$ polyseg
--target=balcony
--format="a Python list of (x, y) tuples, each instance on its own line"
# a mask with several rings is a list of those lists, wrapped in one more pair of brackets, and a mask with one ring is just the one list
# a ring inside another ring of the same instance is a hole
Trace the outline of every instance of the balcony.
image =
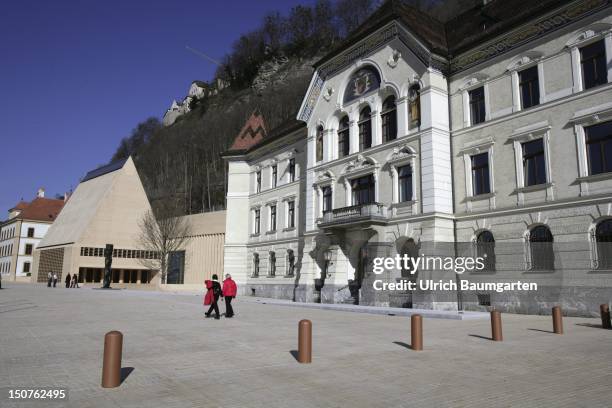
[(318, 226), (322, 228), (327, 228), (350, 227), (362, 224), (372, 224), (383, 225), (387, 223), (388, 219), (386, 206), (380, 203), (369, 203), (339, 208), (324, 212), (323, 217), (319, 221)]

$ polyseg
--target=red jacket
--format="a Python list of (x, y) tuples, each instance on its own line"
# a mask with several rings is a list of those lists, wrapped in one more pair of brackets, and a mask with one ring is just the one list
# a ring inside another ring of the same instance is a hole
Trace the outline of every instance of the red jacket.
[(235, 282), (230, 278), (229, 278), (225, 280), (224, 279), (222, 293), (223, 291), (223, 296), (234, 297), (236, 296), (237, 292), (237, 286)]
[(214, 298), (212, 281), (210, 280), (205, 280), (205, 285), (207, 289), (207, 291), (204, 297), (204, 301), (203, 304), (205, 305), (211, 305)]

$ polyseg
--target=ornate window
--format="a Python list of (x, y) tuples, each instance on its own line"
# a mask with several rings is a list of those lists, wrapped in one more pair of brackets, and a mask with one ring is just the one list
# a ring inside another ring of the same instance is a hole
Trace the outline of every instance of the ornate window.
[(294, 182), (296, 177), (296, 167), (295, 158), (290, 158), (288, 166), (289, 182)]
[(380, 86), (380, 76), (377, 70), (370, 66), (366, 66), (355, 72), (350, 78), (346, 87), (343, 100), (345, 105), (346, 104), (367, 94), (379, 88)]
[(295, 226), (295, 201), (288, 201), (287, 204), (287, 228), (294, 228)]
[(270, 218), (269, 231), (274, 231), (276, 230), (277, 222), (277, 206), (275, 205), (270, 205), (270, 214)]
[(543, 225), (539, 225), (530, 230), (528, 236), (530, 260), (529, 265), (529, 269), (534, 270), (554, 270), (554, 261), (553, 238), (552, 234), (547, 226)]
[(295, 258), (294, 251), (291, 249), (287, 249), (286, 264), (286, 276), (294, 276), (295, 264)]
[(276, 256), (274, 251), (270, 251), (269, 254), (269, 272), (268, 270), (269, 275), (267, 276), (274, 277), (276, 274)]
[(582, 73), (583, 88), (588, 89), (608, 82), (607, 73), (605, 45), (604, 40), (600, 40), (598, 41), (580, 48), (580, 57)]
[(589, 175), (593, 175), (608, 172), (612, 172), (612, 122), (608, 122), (586, 127), (585, 128), (585, 138)]
[(323, 160), (323, 142), (324, 142), (323, 138), (324, 130), (322, 126), (318, 126), (317, 128), (316, 135), (316, 161), (319, 162)]
[(262, 192), (261, 191), (261, 171), (257, 171), (256, 174), (256, 193)]
[(322, 192), (323, 200), (322, 209), (323, 213), (328, 212), (332, 210), (332, 190), (331, 186), (326, 186), (322, 187)]
[(483, 271), (493, 271), (496, 269), (495, 242), (493, 234), (490, 231), (486, 230), (479, 233), (476, 239), (476, 256), (484, 259), (484, 264), (485, 266)]
[(395, 96), (392, 95), (386, 98), (383, 104), (382, 109), (381, 117), (382, 121), (382, 133), (384, 142), (388, 142), (397, 138), (397, 114)]
[(349, 155), (349, 120), (348, 116), (344, 116), (339, 122), (338, 135), (338, 154), (339, 158)]
[(361, 110), (360, 115), (358, 127), (359, 127), (359, 150), (362, 151), (371, 147), (372, 143), (372, 139), (371, 110), (369, 107), (366, 107)]
[(471, 156), (471, 165), (473, 196), (490, 193), (491, 189), (490, 190), (489, 151)]
[(542, 184), (547, 183), (545, 158), (544, 149), (544, 143), (542, 139), (537, 139), (522, 144), (523, 158), (523, 163), (524, 185), (527, 186)]
[(276, 164), (271, 166), (271, 187), (273, 188), (277, 187), (278, 177), (278, 167)]
[(260, 209), (255, 209), (254, 212), (254, 225), (253, 232), (254, 234), (258, 234), (260, 233), (261, 219)]
[(375, 201), (375, 184), (374, 175), (371, 174), (369, 175), (351, 180), (351, 184), (352, 198), (353, 205), (360, 205), (374, 203)]

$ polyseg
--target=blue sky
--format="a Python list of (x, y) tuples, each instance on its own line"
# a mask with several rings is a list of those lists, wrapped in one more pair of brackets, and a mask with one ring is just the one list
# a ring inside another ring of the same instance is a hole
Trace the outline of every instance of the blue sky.
[(0, 15), (0, 220), (6, 217), (6, 211), (22, 198), (31, 200), (40, 186), (46, 189), (48, 197), (75, 188), (82, 176), (89, 170), (109, 160), (122, 137), (128, 135), (138, 122), (150, 116), (161, 117), (173, 99), (184, 97), (192, 80), (212, 78), (216, 66), (184, 49), (188, 45), (219, 59), (230, 50), (231, 45), (241, 34), (257, 27), (266, 12), (276, 10), (285, 14), (296, 4), (312, 4), (314, 0), (200, 1), (184, 0), (180, 2), (151, 0), (143, 1), (110, 0), (88, 1), (21, 1), (3, 2)]

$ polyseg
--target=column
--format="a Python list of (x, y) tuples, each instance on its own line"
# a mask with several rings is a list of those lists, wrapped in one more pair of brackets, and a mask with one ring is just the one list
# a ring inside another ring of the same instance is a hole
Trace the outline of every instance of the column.
[(349, 154), (351, 154), (359, 151), (359, 133), (358, 120), (355, 118), (351, 118), (349, 125), (349, 137), (350, 143)]
[[(511, 74), (512, 97), (513, 107), (513, 112), (518, 112), (521, 108), (520, 97), (520, 93), (519, 78), (518, 73), (515, 69)], [(542, 83), (542, 78), (539, 78), (539, 82)], [(542, 94), (539, 95), (542, 96)]]
[(579, 92), (583, 90), (582, 83), (581, 73), (580, 52), (577, 47), (572, 47), (571, 52), (572, 69), (573, 81), (573, 92), (575, 93)]
[(120, 269), (119, 274), (119, 283), (123, 284), (124, 282), (124, 270), (122, 269)]
[(382, 144), (382, 128), (380, 110), (376, 110), (371, 113), (372, 138), (372, 146), (376, 146)]
[(397, 124), (397, 138), (402, 137), (408, 134), (409, 130), (409, 126), (408, 107), (409, 105), (407, 97), (400, 97), (396, 102)]
[(141, 270), (137, 270), (137, 284), (141, 284), (141, 275), (142, 271)]

